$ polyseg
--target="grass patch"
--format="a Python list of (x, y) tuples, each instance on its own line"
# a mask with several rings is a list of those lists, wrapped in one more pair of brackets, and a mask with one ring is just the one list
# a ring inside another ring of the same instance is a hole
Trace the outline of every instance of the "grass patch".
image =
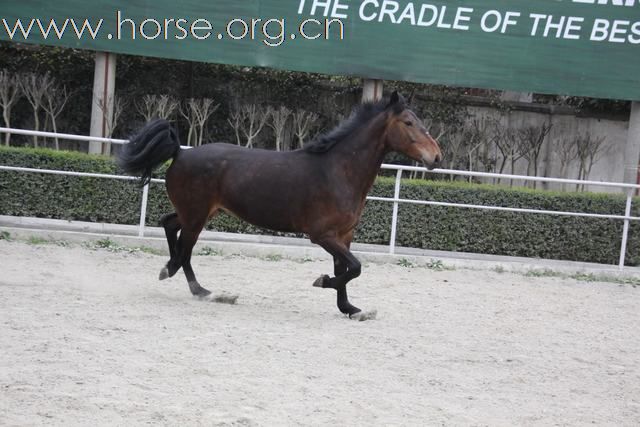
[(208, 246), (206, 246), (196, 253), (197, 256), (222, 256), (222, 250), (213, 248)]
[(405, 258), (402, 258), (397, 261), (397, 265), (407, 268), (412, 268), (416, 266), (412, 263), (412, 262)]
[(624, 285), (630, 285), (635, 288), (640, 286), (640, 278), (630, 277), (622, 277), (607, 275), (598, 275), (591, 273), (577, 273), (567, 277), (575, 280), (585, 282), (601, 282), (614, 283)]
[(26, 242), (31, 245), (39, 245), (50, 244), (51, 242), (50, 240), (37, 236), (29, 236)]
[(541, 270), (530, 270), (525, 273), (525, 277), (563, 277), (563, 274), (549, 269), (543, 269)]
[(92, 242), (88, 242), (87, 241), (86, 246), (92, 249), (102, 249), (111, 250), (115, 251), (115, 250), (119, 249), (119, 245), (118, 245), (113, 241), (109, 238), (105, 238)]
[(635, 288), (640, 286), (640, 278), (619, 276), (603, 274), (585, 273), (584, 272), (571, 274), (567, 274), (547, 269), (543, 270), (530, 270), (523, 274), (521, 274), (527, 277), (551, 277), (567, 279), (572, 279), (577, 281), (590, 283), (595, 282), (613, 283), (623, 285), (629, 285)]
[(440, 271), (455, 270), (455, 268), (446, 266), (441, 260), (436, 259), (432, 259), (426, 264), (426, 268), (427, 268), (434, 271)]
[(576, 280), (586, 282), (594, 282), (599, 281), (597, 276), (592, 273), (577, 273), (575, 274), (569, 276), (569, 277)]
[(0, 240), (2, 240), (11, 241), (12, 239), (11, 234), (7, 231), (0, 231)]
[(162, 255), (162, 252), (156, 249), (149, 247), (145, 246), (139, 247), (131, 247), (123, 246), (114, 241), (107, 237), (108, 238), (100, 239), (95, 241), (89, 242), (85, 242), (83, 246), (91, 250), (106, 250), (110, 252), (117, 253), (127, 253), (131, 254), (138, 253), (143, 253), (157, 255)]
[(164, 252), (155, 248), (150, 247), (146, 246), (142, 246), (137, 248), (140, 252), (152, 255), (157, 255), (159, 256), (164, 255)]
[(288, 259), (296, 263), (301, 264), (309, 263), (314, 261), (314, 259), (308, 256), (303, 256), (305, 257), (295, 258), (290, 258)]
[(455, 270), (455, 268), (447, 266), (440, 260), (436, 259), (432, 259), (428, 262), (422, 266), (423, 265), (417, 265), (413, 262), (405, 258), (400, 258), (396, 264), (402, 267), (409, 268), (423, 267), (435, 271), (446, 271)]
[(269, 254), (264, 257), (264, 260), (273, 262), (277, 262), (282, 260), (283, 259), (282, 255), (276, 254)]

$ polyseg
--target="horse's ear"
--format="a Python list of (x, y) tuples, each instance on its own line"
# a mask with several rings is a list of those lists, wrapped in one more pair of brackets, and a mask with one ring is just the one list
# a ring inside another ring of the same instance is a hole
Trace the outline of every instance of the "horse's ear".
[(395, 104), (399, 102), (400, 96), (396, 89), (394, 90), (391, 96), (389, 104), (390, 106)]
[(406, 107), (405, 100), (403, 96), (396, 91), (394, 91), (391, 96), (388, 104), (385, 109), (391, 110), (396, 114), (401, 113)]
[(391, 96), (389, 102), (387, 106), (388, 109), (393, 109), (396, 111), (404, 109), (405, 105), (405, 100), (397, 91), (395, 89)]

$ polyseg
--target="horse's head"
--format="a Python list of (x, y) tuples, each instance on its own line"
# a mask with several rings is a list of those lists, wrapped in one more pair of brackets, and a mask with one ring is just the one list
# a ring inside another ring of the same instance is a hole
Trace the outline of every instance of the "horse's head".
[(414, 112), (407, 108), (404, 98), (394, 91), (386, 108), (387, 114), (386, 141), (384, 142), (389, 150), (402, 153), (415, 160), (423, 163), (427, 168), (431, 169), (439, 165), (442, 160), (442, 153), (438, 143), (429, 133), (420, 119), (416, 116)]

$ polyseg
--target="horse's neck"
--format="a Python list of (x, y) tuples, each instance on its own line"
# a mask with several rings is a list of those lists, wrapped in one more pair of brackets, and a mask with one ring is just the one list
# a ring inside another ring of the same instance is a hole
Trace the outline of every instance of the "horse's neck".
[(384, 123), (378, 120), (374, 120), (365, 127), (347, 138), (347, 140), (339, 142), (331, 154), (332, 162), (344, 170), (349, 178), (349, 182), (354, 188), (358, 192), (364, 197), (371, 187), (377, 176), (386, 153), (386, 149), (384, 145)]

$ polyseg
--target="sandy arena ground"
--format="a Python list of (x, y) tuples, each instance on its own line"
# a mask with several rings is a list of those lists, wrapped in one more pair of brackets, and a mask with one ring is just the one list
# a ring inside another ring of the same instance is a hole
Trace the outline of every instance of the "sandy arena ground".
[(427, 269), (384, 264), (365, 264), (362, 276), (350, 286), (352, 303), (366, 309), (378, 308), (378, 319), (365, 322), (348, 321), (336, 311), (333, 291), (312, 288), (313, 279), (330, 270), (328, 261), (301, 262), (228, 256), (195, 256), (193, 266), (202, 284), (215, 292), (237, 293), (241, 298), (235, 306), (195, 300), (189, 295), (183, 273), (162, 283), (155, 279), (166, 257), (139, 253), (114, 253), (102, 250), (0, 241), (0, 425), (286, 425), (587, 425), (638, 426), (640, 422), (640, 288), (609, 283), (584, 283), (569, 279), (528, 277), (509, 273), (463, 270), (435, 272)]

